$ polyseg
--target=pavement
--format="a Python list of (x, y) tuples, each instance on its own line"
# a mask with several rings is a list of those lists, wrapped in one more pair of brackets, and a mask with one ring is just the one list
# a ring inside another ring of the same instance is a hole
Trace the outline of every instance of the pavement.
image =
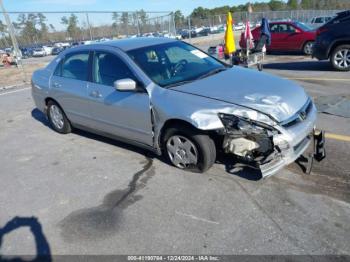
[[(311, 175), (304, 174), (299, 165), (293, 164), (271, 177), (260, 180), (252, 170), (235, 170), (231, 159), (220, 156), (215, 166), (203, 174), (193, 174), (171, 167), (162, 158), (132, 146), (78, 130), (68, 135), (61, 135), (51, 130), (44, 115), (34, 108), (29, 87), (0, 90), (0, 173), (1, 181), (0, 200), (0, 228), (16, 217), (35, 217), (35, 221), (41, 225), (43, 234), (53, 255), (80, 254), (108, 255), (113, 254), (200, 254), (313, 255), (350, 254), (350, 142), (345, 140), (350, 137), (350, 118), (320, 113), (318, 119), (318, 128), (326, 130), (328, 137), (326, 145), (327, 157), (322, 163), (315, 162)], [(299, 82), (313, 98), (331, 95), (349, 95), (350, 73), (334, 72), (327, 63), (320, 62), (296, 55), (273, 55), (266, 61), (264, 71)], [(4, 255), (36, 254), (34, 242), (37, 234), (31, 232), (22, 220), (17, 220), (16, 229), (3, 236), (2, 243), (0, 230), (0, 252)]]

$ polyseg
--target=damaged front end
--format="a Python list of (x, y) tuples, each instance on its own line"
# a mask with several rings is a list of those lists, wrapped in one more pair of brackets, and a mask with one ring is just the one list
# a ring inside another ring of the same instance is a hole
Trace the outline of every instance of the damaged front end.
[(325, 157), (324, 144), (325, 146), (324, 133), (317, 134), (314, 129), (314, 117), (315, 112), (309, 112), (310, 121), (301, 122), (290, 129), (286, 129), (282, 126), (276, 125), (275, 126), (252, 120), (248, 118), (227, 114), (218, 114), (225, 128), (220, 131), (223, 136), (223, 149), (225, 153), (233, 154), (240, 162), (246, 165), (260, 170), (263, 178), (274, 174), (285, 166), (295, 161), (307, 149), (312, 141), (314, 153), (312, 156), (318, 161), (322, 160)]
[(224, 152), (233, 154), (241, 162), (251, 167), (260, 169), (263, 177), (271, 174), (264, 172), (264, 165), (273, 162), (282, 157), (282, 153), (280, 148), (274, 144), (274, 137), (279, 135), (279, 131), (265, 124), (256, 122), (249, 119), (226, 114), (218, 114), (225, 128), (221, 132), (224, 138), (223, 141), (223, 148)]

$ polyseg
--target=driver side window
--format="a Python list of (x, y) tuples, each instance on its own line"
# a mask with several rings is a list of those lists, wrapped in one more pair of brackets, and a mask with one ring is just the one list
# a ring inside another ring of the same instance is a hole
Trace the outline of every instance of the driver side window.
[(135, 79), (134, 75), (128, 67), (120, 58), (113, 54), (105, 52), (96, 52), (93, 59), (93, 82), (100, 84), (109, 86), (113, 86), (115, 81), (127, 78)]

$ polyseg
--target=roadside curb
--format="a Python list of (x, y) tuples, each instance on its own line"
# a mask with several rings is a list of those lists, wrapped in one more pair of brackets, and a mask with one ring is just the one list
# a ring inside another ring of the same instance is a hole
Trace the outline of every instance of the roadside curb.
[(7, 86), (0, 86), (0, 91), (4, 91), (10, 89), (20, 88), (25, 86), (29, 84), (27, 83), (21, 83), (23, 84), (19, 84)]

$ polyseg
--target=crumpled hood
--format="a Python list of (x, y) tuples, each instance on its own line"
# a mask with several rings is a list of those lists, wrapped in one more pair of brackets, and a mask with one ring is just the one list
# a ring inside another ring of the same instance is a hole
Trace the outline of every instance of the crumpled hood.
[(202, 96), (226, 102), (251, 108), (259, 111), (271, 116), (279, 122), (283, 121), (294, 115), (307, 101), (308, 97), (303, 88), (292, 82), (272, 75), (249, 69), (235, 67), (209, 77), (180, 86), (171, 89), (187, 93)]

